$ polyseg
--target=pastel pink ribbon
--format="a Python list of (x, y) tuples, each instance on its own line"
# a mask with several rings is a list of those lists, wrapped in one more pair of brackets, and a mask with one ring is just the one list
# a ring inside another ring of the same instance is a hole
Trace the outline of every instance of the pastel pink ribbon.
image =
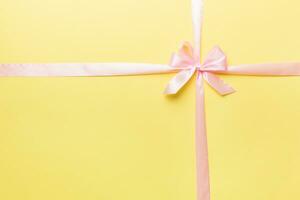
[(300, 62), (290, 62), (247, 65), (227, 66), (226, 56), (219, 47), (214, 47), (202, 63), (200, 59), (201, 35), (203, 12), (203, 4), (202, 0), (192, 0), (192, 15), (195, 39), (194, 40), (194, 47), (190, 44), (186, 42), (182, 44), (178, 53), (173, 54), (170, 65), (158, 64), (136, 63), (78, 63), (26, 64), (0, 64), (0, 76), (4, 77), (13, 76), (31, 77), (42, 76), (114, 76), (127, 75), (156, 74), (178, 72), (172, 80), (170, 81), (165, 90), (165, 94), (176, 94), (191, 78), (196, 73), (196, 121), (195, 140), (197, 179), (197, 200), (210, 200), (210, 192), (208, 160), (208, 153), (205, 120), (204, 93), (203, 81), (206, 82), (221, 95), (226, 95), (235, 92), (235, 90), (218, 77), (217, 74), (255, 75), (264, 76), (291, 76), (300, 75)]

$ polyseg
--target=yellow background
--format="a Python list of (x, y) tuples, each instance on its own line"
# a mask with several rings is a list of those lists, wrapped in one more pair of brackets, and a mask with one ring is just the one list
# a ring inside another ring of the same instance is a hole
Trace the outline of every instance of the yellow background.
[[(173, 74), (129, 77), (35, 78), (0, 78), (0, 200), (7, 200), (162, 200), (195, 200), (194, 122), (195, 100), (194, 79), (177, 97), (165, 97), (161, 93)], [(114, 61), (168, 63), (171, 52), (176, 51), (181, 40), (192, 40), (190, 0), (0, 0), (0, 63), (49, 62), (107, 62)], [(300, 144), (299, 122), (300, 116), (300, 77), (253, 77), (223, 76), (225, 80), (239, 91), (227, 97), (221, 97), (206, 86), (206, 103), (212, 200), (300, 200)], [(271, 61), (300, 60), (300, 29), (298, 24), (300, 2), (296, 0), (251, 0), (206, 0), (203, 39), (203, 52), (207, 53), (213, 45), (219, 44), (228, 55), (230, 64), (255, 63)]]

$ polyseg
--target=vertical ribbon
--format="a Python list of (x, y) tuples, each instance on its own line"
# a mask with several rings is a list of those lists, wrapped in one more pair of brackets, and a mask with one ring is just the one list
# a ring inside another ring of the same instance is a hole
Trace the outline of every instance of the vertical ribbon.
[[(197, 70), (196, 81), (196, 120), (195, 139), (196, 161), (196, 173), (197, 185), (196, 183), (197, 200), (210, 200), (210, 189), (209, 176), (208, 153), (207, 138), (206, 133), (204, 95), (204, 89), (202, 73), (200, 70)], [(192, 14), (194, 33), (194, 56), (196, 60), (196, 64), (200, 66), (201, 46), (202, 22), (203, 20), (203, 0), (192, 0)]]
[(203, 8), (204, 8), (203, 4), (203, 0), (192, 0), (192, 18), (194, 33), (194, 56), (198, 63), (200, 63), (201, 44), (202, 23), (203, 19)]
[(197, 186), (197, 200), (210, 200), (210, 191), (209, 174), (208, 155), (208, 151), (206, 131), (206, 126), (204, 104), (205, 103), (204, 98), (204, 91), (203, 78), (201, 73), (197, 73), (196, 90), (196, 125), (195, 136), (196, 154)]

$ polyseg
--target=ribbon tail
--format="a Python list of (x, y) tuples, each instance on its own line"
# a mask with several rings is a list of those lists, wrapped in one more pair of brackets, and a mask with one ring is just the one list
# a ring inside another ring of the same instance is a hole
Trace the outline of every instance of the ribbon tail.
[(173, 78), (171, 80), (167, 86), (164, 92), (166, 94), (176, 94), (191, 78), (195, 72), (195, 68), (190, 68), (192, 69), (185, 69), (181, 71)]
[(210, 200), (210, 189), (209, 172), (208, 153), (208, 149), (206, 131), (205, 111), (204, 98), (204, 88), (203, 81), (201, 73), (198, 73), (196, 81), (196, 124), (195, 137), (196, 155), (196, 159), (197, 181), (197, 200)]
[(300, 75), (300, 62), (288, 62), (284, 63), (276, 63), (256, 64), (251, 64), (234, 66), (230, 66), (227, 71), (221, 73), (225, 74), (246, 75), (268, 76), (295, 76)]
[(157, 64), (135, 63), (62, 63), (40, 64), (32, 64), (28, 63), (26, 64), (0, 64), (0, 77), (9, 76), (17, 77), (18, 76), (36, 77), (37, 76), (44, 77), (48, 77), (52, 76), (56, 77), (77, 76), (112, 76), (133, 75), (148, 74), (167, 73), (179, 71), (180, 70), (168, 65)]
[(207, 72), (204, 72), (203, 75), (204, 78), (211, 87), (216, 90), (219, 94), (223, 95), (227, 95), (235, 92), (235, 91), (231, 86), (227, 84), (221, 79), (215, 75), (211, 73)]

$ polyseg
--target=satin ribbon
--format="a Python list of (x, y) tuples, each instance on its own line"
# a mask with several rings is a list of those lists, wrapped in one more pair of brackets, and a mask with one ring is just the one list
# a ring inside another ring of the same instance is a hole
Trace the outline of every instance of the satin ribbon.
[(243, 65), (231, 66), (227, 67), (226, 57), (222, 50), (218, 47), (214, 47), (202, 63), (200, 59), (201, 49), (201, 35), (203, 12), (203, 0), (192, 0), (192, 15), (194, 31), (194, 48), (189, 42), (184, 42), (177, 53), (173, 54), (170, 65), (139, 63), (69, 63), (37, 64), (0, 64), (0, 77), (17, 76), (44, 77), (55, 76), (109, 76), (132, 75), (153, 74), (170, 73), (177, 72), (174, 78), (170, 81), (165, 90), (165, 94), (176, 94), (191, 78), (196, 73), (196, 121), (195, 140), (197, 180), (197, 200), (210, 200), (210, 193), (208, 155), (207, 141), (205, 121), (204, 92), (203, 82), (206, 82), (221, 95), (226, 95), (235, 92), (233, 88), (220, 79), (217, 74), (253, 75), (264, 76), (293, 76), (300, 75), (300, 62), (291, 62)]

